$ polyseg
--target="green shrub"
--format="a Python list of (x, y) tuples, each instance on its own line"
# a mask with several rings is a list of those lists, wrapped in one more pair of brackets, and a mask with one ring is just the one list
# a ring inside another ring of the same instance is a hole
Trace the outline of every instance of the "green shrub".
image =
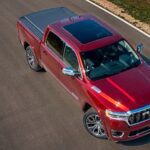
[(118, 5), (124, 9), (127, 13), (134, 17), (134, 18), (147, 23), (150, 24), (150, 0), (107, 0), (111, 2), (112, 2), (117, 5)]

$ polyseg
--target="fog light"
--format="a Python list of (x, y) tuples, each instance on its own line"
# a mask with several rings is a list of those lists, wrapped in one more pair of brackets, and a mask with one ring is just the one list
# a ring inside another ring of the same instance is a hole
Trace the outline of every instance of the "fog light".
[(113, 137), (117, 137), (121, 138), (123, 136), (124, 132), (120, 131), (117, 131), (113, 130), (112, 131), (111, 130), (112, 134)]

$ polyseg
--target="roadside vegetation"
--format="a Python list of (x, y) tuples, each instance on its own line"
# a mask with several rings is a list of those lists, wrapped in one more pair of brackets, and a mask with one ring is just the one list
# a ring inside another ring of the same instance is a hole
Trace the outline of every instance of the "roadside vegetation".
[(107, 0), (119, 6), (125, 10), (125, 12), (126, 12), (132, 16), (136, 19), (137, 19), (148, 24), (150, 24), (150, 0)]

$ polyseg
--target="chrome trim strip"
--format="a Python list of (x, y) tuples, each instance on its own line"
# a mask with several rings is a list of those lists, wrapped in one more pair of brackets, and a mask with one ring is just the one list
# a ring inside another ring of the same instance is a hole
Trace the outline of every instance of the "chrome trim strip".
[(146, 120), (138, 122), (139, 123), (130, 124), (127, 120), (127, 124), (130, 126), (138, 125), (138, 124), (146, 122), (146, 121), (150, 121), (150, 119), (146, 119)]
[(102, 92), (98, 87), (94, 86), (92, 86), (91, 89), (98, 93), (101, 93)]
[(150, 105), (148, 105), (134, 110), (128, 111), (128, 113), (132, 113), (133, 114), (143, 111), (147, 109), (150, 109)]

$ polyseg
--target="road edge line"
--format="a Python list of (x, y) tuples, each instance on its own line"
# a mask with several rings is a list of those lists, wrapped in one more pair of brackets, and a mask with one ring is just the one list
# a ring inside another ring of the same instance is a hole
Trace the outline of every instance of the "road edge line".
[(125, 23), (136, 30), (149, 38), (150, 38), (150, 35), (137, 27), (127, 21), (116, 15), (110, 11), (95, 3), (90, 0), (84, 0), (88, 3), (89, 3), (98, 8), (111, 15), (121, 21)]

